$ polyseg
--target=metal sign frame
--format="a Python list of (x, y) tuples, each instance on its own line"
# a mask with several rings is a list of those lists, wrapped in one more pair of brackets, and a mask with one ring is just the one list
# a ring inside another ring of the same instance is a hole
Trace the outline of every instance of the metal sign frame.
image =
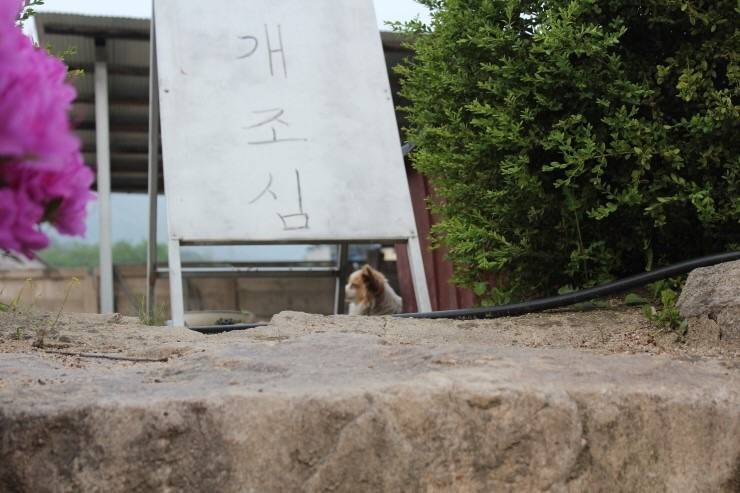
[[(359, 238), (343, 238), (328, 242), (326, 238), (307, 238), (303, 236), (295, 240), (273, 242), (255, 241), (245, 238), (236, 241), (232, 238), (213, 241), (194, 240), (175, 236), (170, 225), (168, 242), (170, 294), (172, 321), (173, 326), (184, 326), (185, 307), (184, 302), (183, 274), (191, 273), (189, 269), (182, 266), (180, 248), (184, 245), (213, 245), (234, 244), (243, 245), (266, 244), (333, 244), (339, 246), (337, 266), (332, 269), (321, 269), (322, 273), (314, 272), (309, 268), (298, 268), (288, 271), (288, 274), (303, 275), (322, 275), (330, 274), (336, 276), (335, 300), (335, 313), (342, 313), (344, 302), (343, 280), (349, 275), (345, 270), (349, 244), (368, 243), (407, 243), (409, 260), (417, 305), (419, 311), (431, 311), (431, 306), (423, 263), (422, 252), (415, 226), (406, 236), (400, 237), (372, 238), (372, 232), (369, 237)], [(156, 31), (156, 14), (154, 6), (156, 0), (152, 0), (152, 13), (150, 43), (150, 80), (148, 193), (149, 197), (149, 237), (147, 261), (147, 310), (153, 314), (156, 278), (165, 271), (157, 268), (156, 248), (157, 218), (157, 200), (159, 177), (158, 169), (160, 152), (159, 146), (160, 132), (160, 109), (159, 76)], [(252, 274), (249, 270), (234, 268), (220, 268), (209, 272)], [(260, 275), (265, 275), (266, 270), (261, 268)], [(284, 270), (278, 274), (287, 275)], [(168, 208), (172, 206), (168, 199)]]

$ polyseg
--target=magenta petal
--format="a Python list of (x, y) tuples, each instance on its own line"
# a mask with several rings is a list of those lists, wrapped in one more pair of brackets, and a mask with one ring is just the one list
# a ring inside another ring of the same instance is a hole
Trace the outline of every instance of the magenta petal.
[(15, 238), (12, 230), (16, 220), (17, 210), (15, 203), (15, 195), (13, 191), (6, 189), (0, 189), (0, 249), (8, 251), (20, 251), (20, 244)]
[(0, 26), (5, 25), (14, 25), (21, 11), (23, 0), (0, 0)]
[[(60, 157), (79, 150), (80, 144), (78, 138), (71, 132), (69, 113), (75, 94), (74, 88), (65, 82), (66, 66), (59, 60), (32, 46), (31, 41), (17, 30), (6, 34), (0, 32), (0, 113), (3, 117), (0, 121), (0, 156), (23, 158), (30, 156), (46, 161), (56, 161)], [(12, 45), (6, 48), (7, 41)]]
[(9, 214), (1, 221), (2, 227), (0, 231), (0, 247), (10, 251), (15, 251), (23, 254), (30, 258), (34, 256), (33, 252), (48, 246), (49, 241), (47, 236), (40, 230), (38, 225), (43, 215), (43, 207), (35, 203), (23, 192), (5, 189), (0, 192), (0, 212)]
[(14, 23), (21, 4), (21, 0), (0, 0), (0, 249), (32, 256), (34, 251), (45, 248), (50, 240), (39, 228), (40, 222), (49, 221), (61, 234), (84, 235), (86, 205), (95, 196), (89, 191), (94, 178), (92, 171), (84, 164), (80, 150), (80, 141), (72, 131), (69, 118), (71, 104), (75, 97), (75, 89), (66, 82), (67, 68), (62, 62), (42, 49), (36, 48)]

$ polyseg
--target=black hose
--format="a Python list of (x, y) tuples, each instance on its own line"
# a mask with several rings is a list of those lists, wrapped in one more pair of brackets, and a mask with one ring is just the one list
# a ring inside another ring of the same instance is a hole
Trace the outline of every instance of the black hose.
[[(488, 307), (430, 312), (398, 314), (394, 317), (427, 319), (446, 318), (452, 319), (459, 318), (493, 318), (509, 316), (516, 316), (551, 309), (563, 307), (622, 292), (660, 280), (677, 276), (698, 268), (736, 260), (740, 260), (740, 252), (731, 252), (703, 257), (642, 273), (620, 280), (600, 286), (566, 294), (526, 302)], [(262, 323), (251, 323), (222, 326), (209, 326), (191, 327), (190, 330), (206, 334), (213, 334), (258, 328), (268, 324)]]
[(189, 327), (189, 329), (198, 332), (205, 334), (216, 334), (235, 331), (254, 329), (260, 327), (268, 325), (264, 323), (250, 323), (248, 324), (238, 324), (218, 326), (203, 326)]
[(646, 272), (600, 286), (570, 293), (526, 302), (478, 308), (438, 311), (434, 312), (397, 314), (396, 317), (429, 319), (444, 318), (491, 318), (521, 315), (570, 305), (622, 292), (660, 280), (673, 277), (690, 271), (697, 268), (709, 266), (729, 261), (740, 260), (740, 252), (730, 252), (721, 254), (711, 255)]

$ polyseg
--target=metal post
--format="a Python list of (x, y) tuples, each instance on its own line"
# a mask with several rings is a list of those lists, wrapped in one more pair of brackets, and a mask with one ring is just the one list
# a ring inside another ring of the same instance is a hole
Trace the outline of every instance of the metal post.
[(111, 231), (112, 216), (111, 211), (111, 178), (108, 79), (105, 40), (98, 37), (95, 41), (96, 47), (96, 59), (94, 71), (96, 136), (97, 170), (97, 182), (100, 219), (100, 312), (105, 314), (114, 312), (114, 288)]
[(154, 315), (155, 307), (155, 291), (157, 276), (157, 212), (158, 186), (159, 151), (159, 107), (158, 78), (155, 29), (154, 15), (152, 15), (150, 31), (150, 70), (149, 93), (149, 131), (148, 154), (148, 185), (149, 219), (147, 262), (147, 278), (146, 309), (150, 317)]
[(414, 236), (408, 240), (408, 254), (411, 273), (417, 305), (417, 310), (421, 312), (429, 312), (432, 310), (425, 273), (421, 248), (418, 236)]
[(173, 326), (178, 327), (184, 327), (184, 299), (182, 271), (179, 240), (170, 238), (168, 251), (169, 253), (169, 271), (170, 291), (171, 317)]
[(337, 276), (335, 288), (335, 314), (345, 314), (345, 293), (344, 284), (348, 275), (347, 265), (348, 261), (349, 243), (344, 242), (337, 245), (337, 262)]

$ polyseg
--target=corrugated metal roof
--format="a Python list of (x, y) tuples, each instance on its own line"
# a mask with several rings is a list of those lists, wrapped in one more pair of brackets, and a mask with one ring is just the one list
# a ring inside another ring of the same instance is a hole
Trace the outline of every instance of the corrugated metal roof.
[[(109, 75), (111, 165), (112, 191), (143, 192), (147, 191), (147, 172), (149, 77), (149, 47), (150, 19), (118, 17), (104, 17), (57, 13), (39, 13), (34, 16), (40, 46), (48, 47), (55, 55), (73, 51), (64, 57), (71, 70), (82, 69), (83, 75), (72, 78), (78, 94), (73, 110), (77, 131), (82, 141), (86, 163), (92, 168), (96, 168), (95, 147), (94, 72), (96, 38), (105, 41), (105, 51)], [(398, 92), (398, 81), (391, 67), (410, 53), (402, 46), (403, 36), (396, 33), (381, 33), (394, 95)]]

